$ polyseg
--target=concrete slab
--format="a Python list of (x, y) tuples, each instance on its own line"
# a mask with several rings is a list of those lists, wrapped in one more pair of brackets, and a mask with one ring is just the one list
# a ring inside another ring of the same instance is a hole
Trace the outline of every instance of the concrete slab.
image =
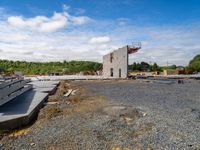
[(19, 81), (21, 82), (17, 82), (12, 84), (8, 86), (6, 86), (2, 88), (0, 88), (0, 99), (6, 96), (7, 96), (12, 93), (18, 90), (19, 89), (23, 88), (26, 84), (26, 81)]
[(44, 102), (48, 97), (48, 95), (54, 93), (57, 88), (59, 81), (34, 81), (36, 82), (32, 82), (28, 83), (28, 86), (33, 87), (33, 89), (28, 91), (8, 102), (0, 107), (0, 130), (7, 130), (17, 128), (23, 125), (25, 125), (29, 123), (38, 113)]
[(48, 93), (39, 92), (34, 90), (30, 90), (21, 95), (17, 97), (11, 101), (7, 103), (2, 106), (0, 106), (0, 129), (12, 129), (17, 128), (21, 126), (29, 123), (38, 112), (43, 103), (47, 98), (48, 97)]
[(16, 79), (2, 80), (0, 82), (0, 88), (2, 88), (6, 86), (8, 86), (14, 83), (18, 82), (23, 81), (23, 78), (14, 78)]
[(51, 86), (56, 85), (57, 85), (61, 82), (57, 81), (35, 81), (28, 83), (31, 84), (35, 87), (45, 87), (53, 85)]
[(48, 94), (52, 94), (56, 91), (58, 84), (59, 86), (59, 81), (34, 81), (29, 83), (29, 84), (33, 85), (34, 90), (41, 92), (50, 93)]
[(54, 94), (57, 88), (57, 86), (54, 86), (54, 87), (40, 88), (36, 88), (33, 90), (40, 92), (47, 93), (51, 95)]
[(12, 100), (18, 96), (22, 94), (27, 91), (32, 89), (32, 85), (27, 85), (23, 87), (24, 88), (19, 89), (16, 91), (0, 99), (0, 106), (5, 105), (5, 103), (6, 103)]
[(29, 82), (23, 78), (13, 78), (6, 80), (7, 79), (1, 80), (0, 81), (0, 106), (6, 103), (14, 98), (19, 95), (26, 91), (31, 89), (32, 87), (32, 85), (28, 85), (27, 87), (26, 83)]
[(103, 80), (112, 79), (116, 79), (113, 77), (107, 77), (101, 76), (89, 75), (85, 76), (87, 75), (65, 75), (61, 76), (44, 76), (28, 77), (24, 77), (27, 79), (31, 79), (33, 81), (52, 81), (67, 80)]

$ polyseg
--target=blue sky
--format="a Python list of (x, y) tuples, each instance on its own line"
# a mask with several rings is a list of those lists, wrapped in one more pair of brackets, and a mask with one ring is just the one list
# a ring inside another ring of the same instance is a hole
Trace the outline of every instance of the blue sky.
[(146, 61), (150, 63), (156, 62), (161, 65), (166, 65), (167, 61), (170, 64), (187, 65), (188, 61), (195, 55), (200, 53), (200, 0), (109, 0), (39, 0), (0, 0), (0, 59), (24, 60), (31, 61), (42, 61), (83, 60), (102, 61), (102, 55), (119, 47), (138, 41), (142, 42), (142, 49), (137, 53), (130, 56), (130, 62), (135, 62)]

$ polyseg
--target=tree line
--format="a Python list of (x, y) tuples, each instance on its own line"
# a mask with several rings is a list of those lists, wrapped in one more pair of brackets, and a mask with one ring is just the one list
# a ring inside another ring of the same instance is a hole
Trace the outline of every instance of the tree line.
[[(89, 61), (77, 61), (49, 62), (34, 62), (18, 61), (0, 60), (0, 73), (14, 72), (15, 71), (22, 72), (25, 74), (46, 74), (54, 72), (61, 72), (65, 74), (73, 74), (86, 71), (95, 72), (102, 69), (102, 63), (95, 62)], [(155, 63), (152, 65), (145, 62), (137, 63), (135, 62), (131, 65), (129, 65), (129, 70), (134, 71), (161, 71), (165, 69), (176, 69), (177, 67), (176, 65), (166, 66), (160, 66)], [(200, 54), (194, 57), (184, 69), (186, 70), (190, 70), (196, 72), (200, 72)]]
[[(166, 70), (171, 69), (169, 70), (173, 70), (177, 69), (177, 66), (176, 65), (164, 66), (159, 66), (155, 63), (152, 65), (148, 64), (147, 62), (143, 62), (139, 63), (134, 62), (132, 65), (129, 65), (129, 70), (134, 71), (162, 71), (166, 69)], [(197, 55), (189, 62), (188, 66), (183, 67), (183, 69), (187, 72), (200, 72), (200, 54), (198, 55)]]
[(152, 65), (148, 64), (147, 62), (143, 62), (139, 63), (134, 62), (133, 64), (129, 66), (129, 70), (134, 71), (161, 71), (162, 70), (160, 66), (157, 65), (157, 63), (155, 63)]
[(18, 61), (0, 60), (0, 72), (5, 72), (3, 73), (10, 72), (15, 72), (13, 71), (22, 72), (27, 75), (32, 74), (46, 74), (54, 72), (62, 72), (65, 74), (71, 74), (78, 73), (82, 71), (91, 71), (95, 72), (101, 68), (102, 66), (102, 64), (97, 62), (87, 61), (72, 61), (66, 62), (68, 61), (58, 62), (34, 62)]

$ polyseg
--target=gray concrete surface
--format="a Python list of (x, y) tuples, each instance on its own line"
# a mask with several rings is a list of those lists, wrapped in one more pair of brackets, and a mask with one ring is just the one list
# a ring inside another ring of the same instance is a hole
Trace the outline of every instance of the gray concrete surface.
[(18, 89), (18, 90), (6, 95), (3, 95), (5, 96), (1, 98), (0, 101), (0, 106), (2, 106), (6, 104), (8, 102), (12, 100), (18, 96), (22, 94), (27, 91), (32, 89), (32, 86), (31, 85), (27, 85), (23, 87), (24, 88)]
[(8, 102), (14, 98), (31, 89), (33, 87), (30, 85), (26, 85), (27, 81), (22, 78), (15, 78), (17, 79), (12, 79), (1, 81), (0, 86), (0, 106), (3, 105)]
[(0, 82), (0, 88), (2, 88), (11, 84), (22, 81), (24, 79), (22, 78), (14, 78), (16, 79), (2, 80)]
[(12, 93), (18, 90), (19, 89), (24, 87), (26, 83), (26, 81), (20, 81), (22, 82), (18, 82), (11, 84), (13, 85), (2, 87), (4, 88), (0, 88), (0, 99), (6, 96), (7, 96)]
[(31, 82), (28, 84), (33, 85), (34, 90), (35, 90), (39, 92), (45, 92), (51, 94), (53, 94), (55, 91), (59, 83), (59, 81), (33, 81), (35, 82)]
[(33, 85), (33, 89), (26, 92), (17, 97), (12, 100), (1, 106), (0, 107), (0, 129), (12, 129), (17, 128), (21, 126), (29, 123), (37, 113), (45, 100), (46, 100), (49, 94), (55, 92), (57, 86), (59, 82), (55, 81), (41, 81), (43, 82), (38, 81), (37, 82), (33, 82), (29, 83), (28, 87), (32, 87)]
[(31, 90), (19, 96), (13, 100), (0, 107), (0, 129), (12, 129), (17, 128), (23, 125), (28, 124), (31, 119), (33, 114), (38, 111), (39, 108), (46, 99), (48, 95), (47, 93), (35, 92), (37, 91)]
[(33, 81), (50, 81), (48, 80), (52, 81), (67, 80), (102, 80), (109, 79), (113, 79), (113, 77), (106, 77), (94, 75), (64, 75), (62, 76), (43, 76), (29, 77), (25, 77), (25, 79), (31, 79)]

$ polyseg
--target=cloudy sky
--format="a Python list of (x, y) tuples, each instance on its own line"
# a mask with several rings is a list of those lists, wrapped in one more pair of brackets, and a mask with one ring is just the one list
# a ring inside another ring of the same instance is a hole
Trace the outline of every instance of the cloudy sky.
[(130, 62), (138, 62), (145, 61), (151, 63), (156, 62), (160, 65), (173, 64), (182, 65), (186, 65), (190, 59), (200, 52), (200, 0), (121, 0), (33, 0), (0, 0), (0, 59), (35, 61), (52, 61), (75, 60), (88, 60), (102, 62), (102, 56), (107, 53), (118, 48), (138, 41), (142, 42), (142, 49), (137, 53), (130, 55)]

